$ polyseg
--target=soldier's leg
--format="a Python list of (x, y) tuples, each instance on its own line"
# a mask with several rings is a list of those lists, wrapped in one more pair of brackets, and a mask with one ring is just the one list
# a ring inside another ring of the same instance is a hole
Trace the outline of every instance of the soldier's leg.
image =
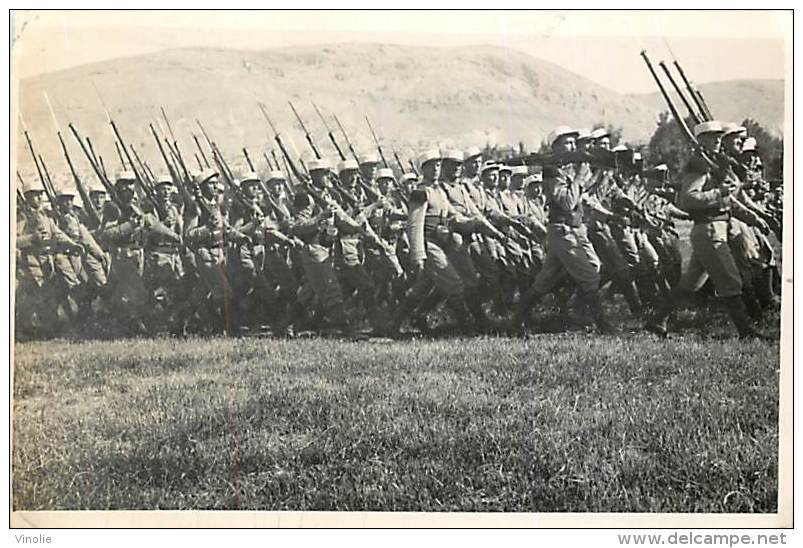
[(552, 241), (557, 238), (550, 238), (547, 251), (542, 265), (532, 284), (521, 296), (513, 322), (514, 328), (519, 329), (524, 333), (529, 327), (529, 321), (532, 309), (542, 297), (554, 289), (566, 278), (567, 274), (559, 259), (557, 248), (561, 243)]

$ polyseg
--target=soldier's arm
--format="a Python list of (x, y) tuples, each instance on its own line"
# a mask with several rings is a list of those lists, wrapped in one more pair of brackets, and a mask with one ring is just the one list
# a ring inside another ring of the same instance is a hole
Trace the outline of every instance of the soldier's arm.
[(548, 174), (544, 179), (544, 190), (548, 200), (552, 204), (566, 211), (572, 211), (579, 204), (580, 198), (580, 186), (573, 184), (564, 176), (556, 172)]
[(80, 242), (90, 254), (99, 259), (104, 257), (105, 253), (95, 239), (91, 232), (82, 223), (79, 228)]
[(681, 189), (679, 199), (682, 209), (691, 212), (696, 210), (713, 209), (726, 209), (730, 203), (730, 196), (725, 194), (718, 188), (707, 190), (703, 190), (708, 178), (705, 173), (693, 172), (689, 172), (681, 181)]

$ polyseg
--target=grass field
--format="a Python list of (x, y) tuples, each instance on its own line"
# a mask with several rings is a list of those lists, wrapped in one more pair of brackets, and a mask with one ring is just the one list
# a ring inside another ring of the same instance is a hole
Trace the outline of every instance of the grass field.
[(327, 339), (282, 341), (265, 339), (144, 340), (26, 343), (17, 344), (13, 412), (13, 507), (17, 510), (60, 509), (257, 509), (270, 510), (774, 512), (777, 506), (778, 348), (770, 344), (701, 337), (692, 333), (664, 341), (636, 332), (617, 338), (575, 333), (537, 336), (527, 341), (505, 338), (349, 342)]

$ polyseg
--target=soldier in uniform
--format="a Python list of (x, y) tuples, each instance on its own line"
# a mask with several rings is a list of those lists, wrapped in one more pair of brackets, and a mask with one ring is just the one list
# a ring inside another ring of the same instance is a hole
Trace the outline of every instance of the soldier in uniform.
[(155, 325), (158, 319), (164, 318), (172, 328), (176, 329), (178, 320), (175, 316), (179, 307), (188, 297), (187, 292), (189, 288), (184, 282), (185, 271), (182, 251), (184, 228), (184, 218), (175, 200), (176, 187), (170, 177), (164, 177), (157, 180), (154, 186), (154, 191), (157, 203), (156, 212), (158, 219), (167, 231), (157, 229), (149, 231), (145, 243), (144, 279), (150, 302), (149, 325)]
[(420, 185), (410, 196), (407, 230), (410, 243), (410, 275), (417, 277), (415, 282), (388, 324), (388, 334), (392, 335), (398, 332), (402, 322), (420, 306), (427, 308), (436, 308), (431, 303), (438, 304), (445, 301), (460, 326), (464, 328), (468, 325), (468, 311), (465, 300), (463, 279), (445, 250), (452, 245), (453, 237), (450, 225), (469, 221), (453, 207), (444, 189), (438, 183), (441, 173), (441, 153), (436, 150), (429, 150), (419, 159), (423, 179)]
[[(672, 295), (653, 320), (647, 324), (647, 329), (662, 336), (666, 336), (668, 319), (680, 299), (699, 289), (710, 275), (717, 294), (722, 300), (741, 338), (764, 337), (753, 328), (741, 296), (743, 284), (740, 272), (728, 241), (730, 220), (734, 215), (750, 225), (762, 225), (763, 221), (737, 201), (732, 195), (738, 183), (736, 179), (720, 169), (714, 168), (699, 155), (689, 161), (679, 182), (678, 206), (689, 214), (694, 222), (691, 233), (692, 255), (688, 265)], [(719, 121), (707, 121), (694, 126), (694, 134), (706, 154), (715, 155), (719, 152), (723, 130)]]
[[(352, 336), (354, 332), (350, 320), (346, 314), (342, 291), (335, 268), (333, 255), (331, 250), (337, 237), (337, 229), (334, 224), (335, 201), (330, 198), (316, 210), (316, 206), (310, 194), (303, 192), (297, 192), (293, 203), (295, 215), (289, 225), (290, 236), (298, 239), (299, 243), (296, 248), (303, 271), (304, 284), (299, 293), (296, 311), (288, 317), (295, 321), (300, 315), (300, 307), (311, 305), (314, 299), (321, 314), (329, 318), (334, 325), (343, 335)], [(328, 174), (329, 167), (327, 163), (320, 161), (311, 161), (308, 166), (311, 176), (323, 183)]]
[(40, 184), (31, 183), (24, 190), (25, 216), (18, 221), (16, 245), (19, 254), (17, 264), (17, 274), (18, 278), (16, 312), (17, 326), (21, 333), (33, 336), (52, 335), (57, 327), (58, 296), (54, 291), (52, 280), (54, 270), (53, 255), (55, 251), (61, 250), (77, 253), (83, 252), (80, 244), (71, 239), (61, 230), (45, 208), (44, 202), (45, 190)]
[(188, 220), (186, 228), (186, 242), (195, 249), (196, 266), (205, 294), (197, 291), (194, 297), (207, 296), (205, 311), (205, 321), (214, 332), (233, 333), (236, 327), (232, 314), (236, 305), (234, 300), (228, 270), (227, 251), (229, 244), (238, 245), (251, 242), (249, 238), (230, 224), (228, 213), (224, 208), (224, 189), (217, 172), (211, 169), (206, 169), (195, 179), (201, 193), (196, 197), (199, 207), (197, 213)]
[(370, 187), (374, 186), (377, 173), (379, 166), (380, 160), (375, 153), (370, 153), (359, 156), (359, 174), (365, 184)]
[[(611, 332), (612, 328), (605, 318), (599, 294), (599, 277), (600, 262), (587, 235), (587, 230), (583, 221), (582, 182), (587, 180), (589, 167), (585, 164), (567, 164), (562, 166), (545, 168), (544, 187), (549, 214), (549, 222), (547, 237), (547, 253), (544, 263), (533, 284), (521, 298), (514, 322), (522, 329), (526, 329), (532, 305), (544, 295), (551, 291), (569, 275), (579, 287), (582, 296), (600, 332)], [(560, 126), (550, 136), (549, 141), (553, 152), (560, 153), (574, 151), (577, 132), (565, 126)]]
[(66, 235), (81, 246), (79, 250), (61, 250), (54, 254), (54, 263), (57, 280), (60, 282), (64, 308), (66, 312), (72, 311), (73, 319), (85, 322), (93, 318), (92, 304), (97, 297), (104, 296), (108, 279), (107, 274), (110, 268), (110, 257), (100, 246), (92, 234), (80, 220), (79, 210), (74, 204), (75, 190), (64, 185), (58, 193), (59, 215), (57, 219), (59, 226)]

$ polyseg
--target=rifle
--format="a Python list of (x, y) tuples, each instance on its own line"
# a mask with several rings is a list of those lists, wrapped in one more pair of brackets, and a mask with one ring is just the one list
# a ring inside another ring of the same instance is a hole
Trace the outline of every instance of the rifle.
[(149, 128), (165, 165), (171, 178), (179, 188), (183, 187), (181, 179), (177, 169), (169, 159), (166, 153), (159, 137), (152, 123), (149, 123)]
[(248, 152), (246, 147), (242, 147), (242, 151), (247, 164), (249, 167), (250, 171), (255, 172), (256, 172), (254, 165), (251, 160)]
[(28, 127), (20, 112), (20, 119), (23, 125), (23, 131), (28, 147), (36, 168), (38, 176), (49, 202), (54, 211), (58, 210), (55, 196), (52, 190), (48, 185), (43, 173), (29, 133)]
[(404, 174), (405, 170), (402, 162), (397, 151), (394, 148), (393, 152), (394, 158), (400, 171), (400, 174)]
[(700, 117), (694, 110), (685, 95), (672, 76), (664, 61), (660, 61), (659, 65), (663, 70), (667, 78), (684, 104), (690, 116), (694, 121), (695, 124), (699, 124), (702, 121)]
[(681, 77), (693, 101), (701, 114), (700, 118), (704, 121), (709, 121), (713, 119), (710, 112), (702, 99), (700, 94), (695, 90), (693, 85), (687, 77), (683, 69), (677, 60), (668, 42), (666, 44), (672, 56), (674, 65)]
[[(101, 94), (93, 82), (92, 84), (103, 108), (115, 139), (119, 142), (120, 148), (124, 154), (127, 161), (135, 176), (135, 180), (139, 185), (148, 199), (162, 218), (166, 217), (166, 213), (159, 204), (152, 189), (146, 184), (145, 179), (138, 169), (129, 152), (129, 150), (124, 141), (115, 122), (114, 122)], [(92, 155), (94, 161), (94, 152)], [(95, 164), (99, 163), (95, 160)], [(104, 170), (104, 176), (106, 175)]]
[(279, 147), (279, 148), (282, 153), (286, 163), (295, 177), (302, 182), (306, 181), (309, 178), (300, 172), (290, 156), (281, 137), (272, 121), (269, 117), (264, 103), (258, 102), (259, 107), (270, 128), (274, 134), (274, 139)]
[(292, 102), (288, 101), (291, 109), (305, 134), (305, 137), (312, 150), (314, 154), (317, 159), (321, 159), (322, 156), (314, 141), (310, 132), (309, 132), (302, 119), (294, 107)]
[(113, 186), (106, 175), (101, 169), (99, 165), (95, 162), (72, 122), (68, 122), (68, 127), (78, 143), (81, 149), (99, 180), (117, 206), (122, 206)]
[(194, 133), (192, 136), (194, 141), (203, 161), (206, 168), (210, 168), (211, 167), (206, 157), (198, 139), (196, 135)]
[(46, 92), (43, 92), (45, 100), (47, 104), (62, 150), (64, 156), (74, 180), (77, 189), (84, 205), (92, 220), (96, 225), (100, 225), (100, 217), (99, 213), (95, 208), (75, 168), (70, 156), (58, 124), (53, 107)]
[[(241, 189), (235, 184), (233, 174), (225, 159), (214, 141), (212, 141), (199, 119), (195, 119), (212, 153), (213, 160), (216, 164), (221, 175), (235, 200), (244, 208), (263, 217), (264, 214), (258, 206), (249, 202), (243, 194)], [(263, 188), (263, 192), (267, 190), (260, 179), (260, 184)]]
[(416, 177), (420, 177), (420, 174), (417, 169), (412, 159), (408, 159), (408, 162), (410, 166), (412, 171), (416, 176)]
[(655, 71), (647, 55), (646, 50), (642, 50), (640, 54), (644, 60), (652, 76), (659, 88), (660, 92), (669, 108), (672, 115), (676, 122), (679, 126), (684, 137), (695, 149), (699, 149), (699, 144), (687, 125), (685, 121), (679, 113), (677, 109)]
[(329, 126), (320, 110), (317, 105), (313, 101), (313, 105), (317, 113), (321, 119), (327, 132), (329, 138), (336, 150), (341, 160), (341, 161), (345, 161), (346, 157), (343, 152), (338, 143), (331, 128)]
[(27, 211), (30, 211), (30, 208), (20, 188), (24, 188), (25, 184), (18, 170), (16, 174), (18, 180), (20, 184), (20, 186), (16, 188), (16, 194), (17, 202), (21, 208)]
[(344, 128), (337, 116), (333, 115), (334, 118), (340, 130), (346, 141), (348, 147), (351, 153), (355, 160), (359, 162), (359, 158), (357, 153)]
[(366, 114), (365, 119), (374, 141), (378, 152), (383, 163), (385, 168), (389, 168), (390, 167), (386, 159), (380, 143), (367, 115)]
[(117, 142), (115, 140), (114, 144), (123, 170), (127, 169), (126, 168), (126, 164)]
[(63, 219), (63, 215), (61, 210), (57, 205), (55, 189), (52, 182), (49, 172), (43, 158), (40, 154), (38, 157), (44, 173), (47, 183), (46, 189), (48, 186), (49, 188), (48, 192), (50, 201), (50, 196), (52, 196), (51, 204), (53, 207), (53, 212), (58, 219)]

